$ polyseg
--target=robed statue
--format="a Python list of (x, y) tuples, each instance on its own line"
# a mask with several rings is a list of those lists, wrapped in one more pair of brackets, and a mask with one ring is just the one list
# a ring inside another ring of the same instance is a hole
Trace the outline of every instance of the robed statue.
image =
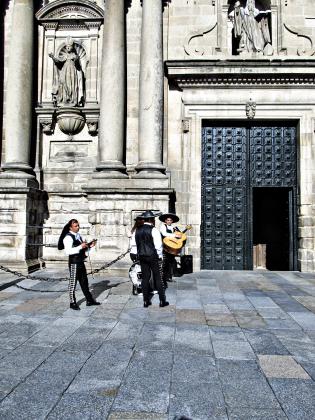
[(239, 41), (238, 53), (247, 52), (263, 53), (265, 55), (271, 55), (273, 51), (271, 44), (271, 40), (268, 21), (268, 15), (272, 12), (268, 10), (261, 11), (255, 7), (255, 0), (247, 0), (245, 7), (242, 7), (240, 1), (235, 1), (234, 9), (230, 15), (234, 25), (234, 35)]
[(52, 93), (54, 104), (59, 107), (71, 107), (84, 106), (85, 100), (85, 79), (80, 58), (75, 49), (74, 42), (71, 37), (68, 37), (65, 47), (60, 52), (58, 57), (55, 57), (51, 52), (49, 55), (53, 60), (57, 70)]

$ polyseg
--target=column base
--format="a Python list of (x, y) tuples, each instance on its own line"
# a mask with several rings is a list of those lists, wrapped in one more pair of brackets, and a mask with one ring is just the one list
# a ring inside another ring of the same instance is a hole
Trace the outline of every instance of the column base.
[(132, 177), (137, 178), (167, 178), (167, 176), (165, 173), (166, 169), (162, 164), (154, 162), (139, 162), (135, 169), (136, 169), (137, 173)]
[(100, 162), (100, 164), (96, 167), (96, 171), (98, 171), (91, 177), (94, 179), (111, 179), (128, 178), (128, 176), (126, 172), (126, 167), (119, 161), (110, 161), (106, 162)]
[(6, 170), (0, 173), (0, 188), (6, 189), (25, 188), (32, 188), (39, 189), (39, 184), (36, 179), (35, 175), (21, 171)]

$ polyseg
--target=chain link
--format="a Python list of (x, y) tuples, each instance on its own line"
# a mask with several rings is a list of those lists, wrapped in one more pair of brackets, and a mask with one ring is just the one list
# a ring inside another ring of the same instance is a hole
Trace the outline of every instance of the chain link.
[[(67, 281), (71, 279), (68, 277), (54, 278), (42, 277), (36, 277), (29, 275), (25, 275), (22, 273), (4, 266), (0, 264), (0, 270), (16, 276), (20, 278), (34, 280), (50, 282), (61, 281)], [(130, 251), (130, 247), (127, 251), (120, 255), (115, 259), (87, 273), (87, 275), (93, 275), (109, 267), (125, 257)], [(21, 289), (29, 291), (42, 292), (51, 292), (60, 293), (65, 291), (38, 290), (34, 289), (26, 288), (17, 284), (15, 286)]]

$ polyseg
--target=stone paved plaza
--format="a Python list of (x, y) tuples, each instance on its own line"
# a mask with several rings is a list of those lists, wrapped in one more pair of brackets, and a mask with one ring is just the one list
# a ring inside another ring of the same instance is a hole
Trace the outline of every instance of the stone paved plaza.
[(295, 272), (204, 271), (179, 278), (168, 287), (167, 294), (171, 306), (159, 309), (157, 295), (153, 300), (153, 305), (148, 309), (142, 308), (142, 297), (131, 295), (131, 283), (125, 278), (97, 278), (93, 281), (94, 293), (102, 304), (98, 307), (86, 307), (79, 292), (81, 311), (69, 310), (67, 292), (65, 282), (48, 283), (26, 280), (19, 284), (36, 289), (57, 291), (53, 293), (40, 293), (24, 291), (13, 285), (5, 289), (6, 274), (1, 274), (0, 311), (0, 419), (50, 419), (167, 420), (182, 415), (194, 420), (220, 419), (241, 420), (303, 420), (315, 419), (315, 275)]

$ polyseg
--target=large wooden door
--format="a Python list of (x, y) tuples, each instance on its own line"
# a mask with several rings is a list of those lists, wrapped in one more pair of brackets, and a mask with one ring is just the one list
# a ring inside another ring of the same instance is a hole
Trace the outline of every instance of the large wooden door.
[(209, 125), (205, 122), (202, 132), (202, 215), (201, 235), (202, 249), (201, 261), (203, 269), (220, 269), (233, 270), (252, 269), (253, 225), (253, 189), (266, 188), (286, 188), (291, 191), (290, 208), (287, 213), (292, 217), (288, 226), (290, 241), (290, 265), (287, 269), (294, 269), (295, 259), (292, 253), (296, 248), (295, 222), (294, 222), (296, 202), (296, 127), (287, 124), (267, 125), (256, 124), (251, 126), (247, 124), (221, 125)]

